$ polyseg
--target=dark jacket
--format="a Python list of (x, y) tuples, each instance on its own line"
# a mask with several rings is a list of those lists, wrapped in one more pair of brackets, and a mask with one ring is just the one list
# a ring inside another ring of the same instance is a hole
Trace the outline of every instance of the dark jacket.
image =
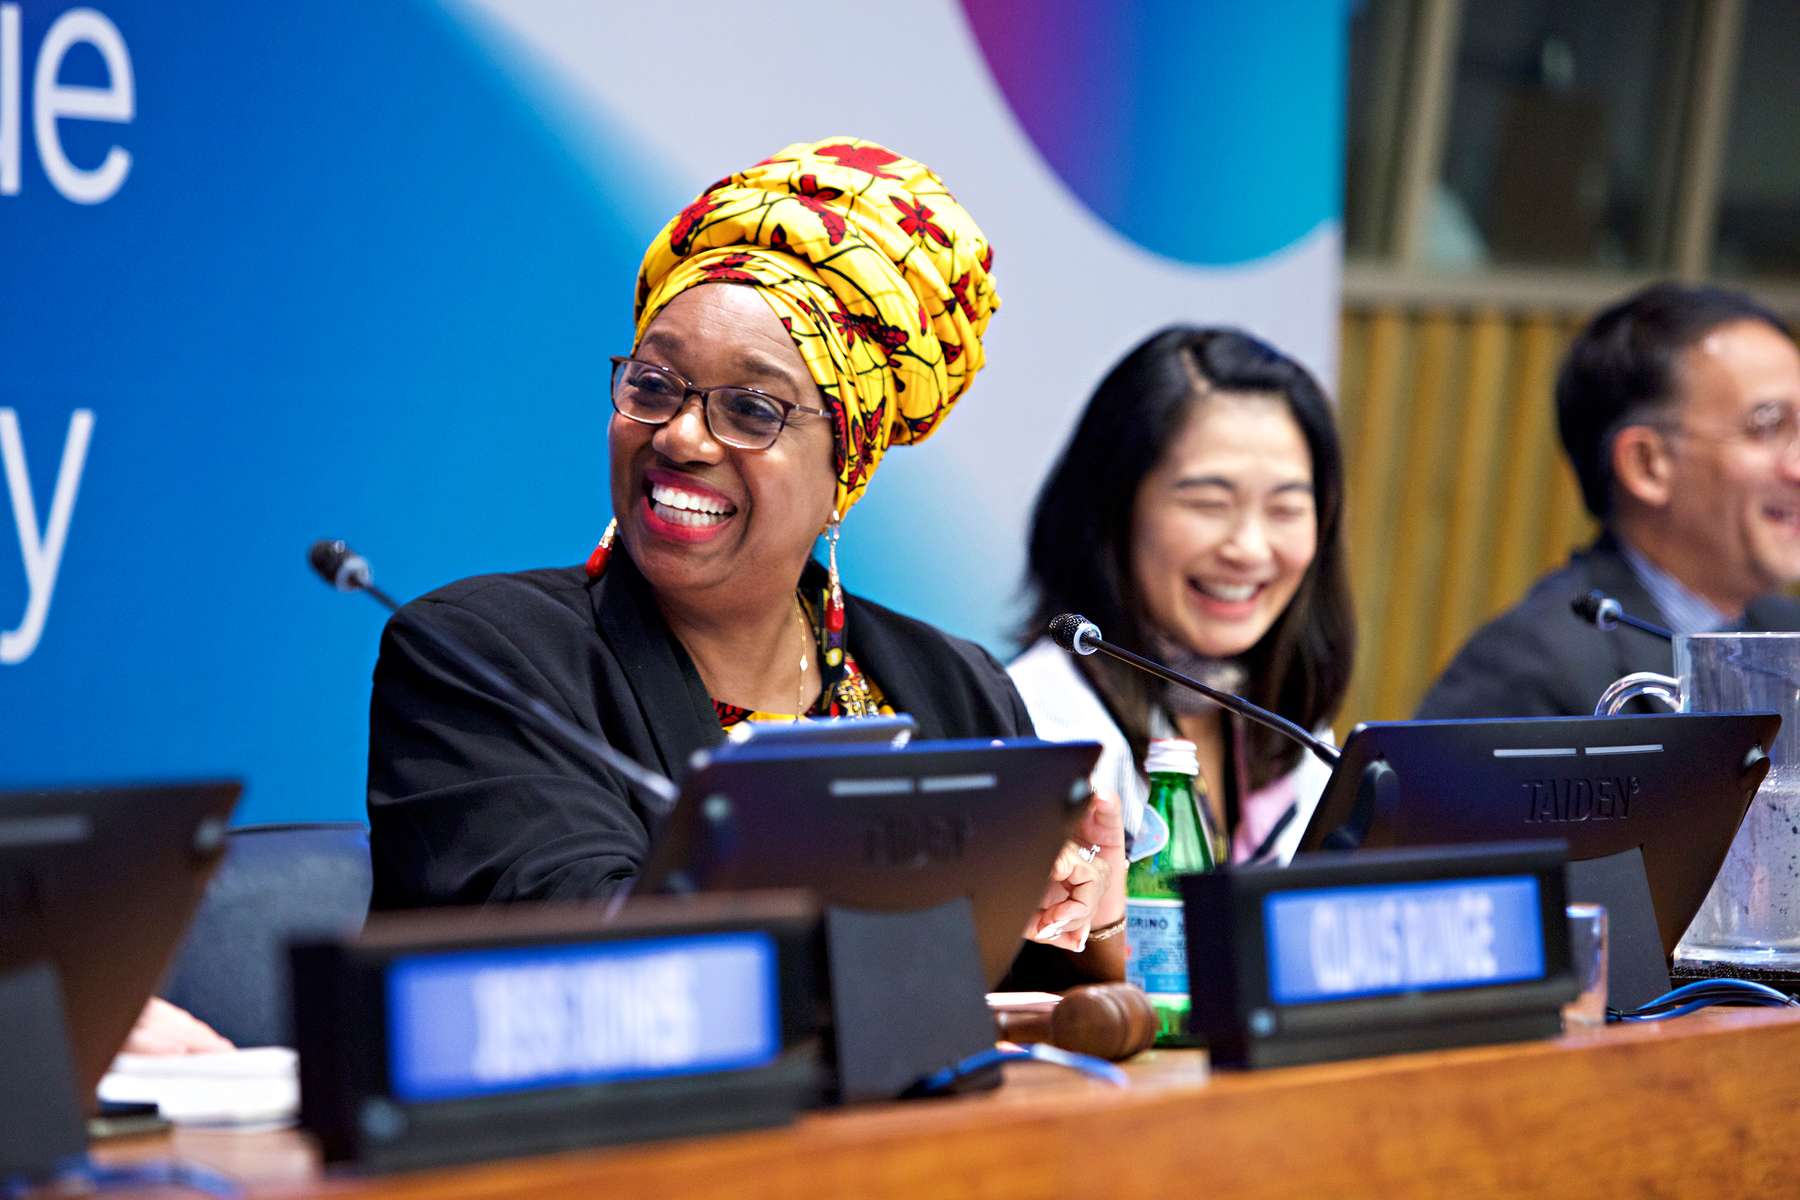
[[(423, 627), (449, 632), (525, 690), (644, 765), (678, 779), (695, 751), (724, 740), (711, 700), (692, 661), (665, 625), (642, 576), (619, 546), (602, 581), (590, 582), (579, 567), (465, 579), (408, 604), (387, 625), (375, 671), (371, 708), (368, 790), (375, 909), (604, 896), (640, 869), (648, 850), (648, 822), (656, 801), (536, 733), (512, 705), (475, 681), (420, 635)], [(895, 708), (916, 718), (921, 739), (1030, 736), (1027, 711), (1002, 667), (985, 650), (867, 601), (846, 597), (846, 631), (850, 652)], [(822, 569), (809, 563), (807, 587), (823, 585)]]
[[(1477, 631), (1427, 693), (1415, 714), (1421, 718), (1505, 717), (1591, 715), (1603, 690), (1620, 676), (1641, 671), (1673, 673), (1672, 647), (1665, 641), (1622, 625), (1604, 633), (1572, 613), (1571, 600), (1596, 588), (1617, 599), (1627, 613), (1659, 625), (1667, 624), (1612, 536), (1604, 535), (1591, 546), (1572, 555), (1566, 565), (1539, 580), (1520, 603)], [(1746, 631), (1800, 631), (1800, 602), (1772, 595), (1750, 605), (1741, 626)], [(1660, 706), (1646, 703), (1632, 711), (1666, 711)]]

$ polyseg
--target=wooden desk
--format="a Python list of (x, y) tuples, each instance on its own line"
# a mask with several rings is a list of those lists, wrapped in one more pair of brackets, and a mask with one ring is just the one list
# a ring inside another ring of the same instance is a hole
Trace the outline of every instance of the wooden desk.
[(653, 1197), (657, 1200), (876, 1197), (899, 1200), (1199, 1196), (1207, 1197), (1726, 1196), (1790, 1194), (1800, 1177), (1800, 1013), (1747, 1009), (1569, 1035), (1553, 1042), (1449, 1051), (1254, 1073), (1209, 1073), (1200, 1052), (1152, 1052), (1130, 1065), (1133, 1087), (1123, 1091), (1034, 1065), (1015, 1069), (999, 1092), (949, 1100), (814, 1114), (785, 1129), (373, 1178), (323, 1176), (301, 1134), (183, 1133), (102, 1151), (108, 1161), (174, 1153), (246, 1181), (256, 1196), (505, 1198), (531, 1196)]

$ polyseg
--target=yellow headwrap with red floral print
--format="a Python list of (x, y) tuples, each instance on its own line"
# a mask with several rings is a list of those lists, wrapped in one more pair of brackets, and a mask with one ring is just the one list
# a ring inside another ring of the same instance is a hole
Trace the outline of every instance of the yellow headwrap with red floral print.
[(636, 290), (636, 340), (672, 298), (689, 288), (714, 282), (755, 286), (787, 328), (834, 417), (838, 475), (836, 510), (842, 515), (857, 501), (890, 444), (918, 442), (930, 434), (968, 386), (984, 362), (981, 338), (999, 301), (990, 273), (994, 255), (980, 229), (933, 172), (872, 142), (842, 137), (794, 145), (711, 186), (663, 229), (645, 253)]

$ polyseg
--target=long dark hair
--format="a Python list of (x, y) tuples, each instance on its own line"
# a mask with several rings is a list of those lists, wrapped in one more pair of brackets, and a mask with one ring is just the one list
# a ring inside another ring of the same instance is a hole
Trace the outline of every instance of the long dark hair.
[[(1048, 621), (1060, 612), (1077, 611), (1096, 623), (1110, 640), (1147, 652), (1153, 644), (1131, 570), (1134, 503), (1137, 492), (1206, 391), (1280, 395), (1302, 432), (1310, 451), (1318, 528), (1316, 554), (1287, 608), (1262, 638), (1239, 659), (1247, 674), (1246, 696), (1310, 729), (1334, 715), (1346, 690), (1352, 666), (1355, 630), (1342, 538), (1343, 466), (1334, 418), (1321, 389), (1305, 368), (1267, 344), (1237, 330), (1172, 325), (1143, 341), (1114, 366), (1093, 394), (1071, 439), (1044, 485), (1033, 513), (1027, 578), (1033, 613), (1017, 635), (1026, 644), (1042, 635)], [(1097, 654), (1079, 660), (1142, 761), (1161, 684), (1141, 673)], [(1248, 727), (1249, 786), (1259, 788), (1294, 768), (1302, 749), (1272, 730)]]

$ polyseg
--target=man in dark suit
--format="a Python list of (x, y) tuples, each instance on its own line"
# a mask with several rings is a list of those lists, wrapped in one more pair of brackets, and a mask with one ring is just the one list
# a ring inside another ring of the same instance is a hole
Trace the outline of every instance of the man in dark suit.
[(1595, 588), (1617, 598), (1626, 612), (1679, 632), (1800, 630), (1800, 604), (1777, 593), (1800, 578), (1800, 349), (1778, 317), (1745, 296), (1709, 287), (1656, 284), (1598, 314), (1574, 341), (1558, 375), (1555, 400), (1561, 437), (1589, 509), (1606, 527), (1600, 539), (1535, 584), (1523, 601), (1476, 632), (1429, 691), (1417, 712), (1420, 717), (1588, 715), (1608, 683), (1629, 672), (1672, 670), (1671, 646), (1625, 626), (1604, 634), (1572, 613), (1571, 600)]

